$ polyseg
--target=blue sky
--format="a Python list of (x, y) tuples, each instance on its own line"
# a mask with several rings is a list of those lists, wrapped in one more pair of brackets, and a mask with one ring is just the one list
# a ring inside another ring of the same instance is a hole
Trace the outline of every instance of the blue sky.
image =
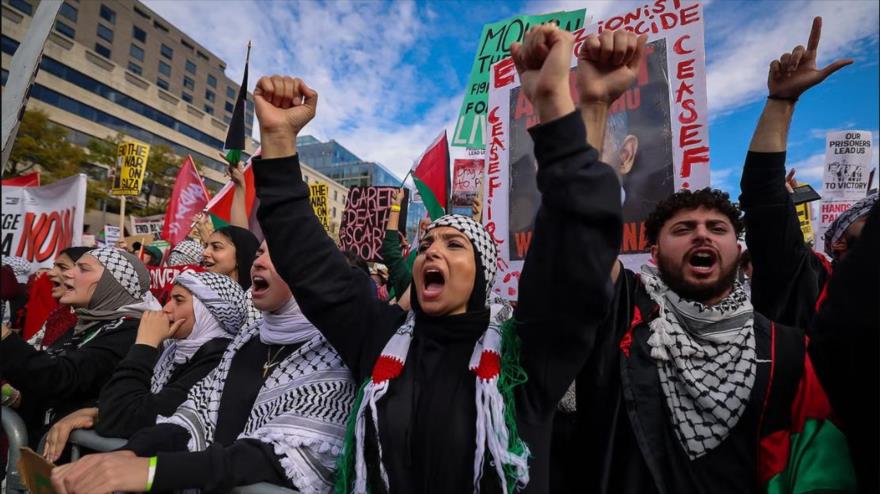
[[(363, 158), (380, 162), (402, 176), (443, 127), (452, 132), (482, 26), (513, 15), (585, 8), (595, 20), (626, 11), (645, 2), (621, 1), (448, 1), (420, 2), (272, 1), (146, 0), (147, 5), (228, 62), (227, 76), (240, 81), (248, 38), (255, 42), (251, 62), (251, 90), (259, 75), (290, 74), (300, 77), (320, 92), (318, 116), (305, 130), (321, 139), (335, 139)], [(874, 132), (873, 166), (877, 167), (878, 115), (878, 4), (875, 0), (751, 1), (716, 0), (705, 3), (712, 184), (738, 197), (741, 165), (766, 95), (766, 71), (770, 60), (806, 41), (813, 15), (823, 15), (824, 25), (818, 63), (823, 66), (835, 58), (850, 57), (857, 61), (803, 96), (798, 104), (789, 140), (789, 163), (799, 169), (798, 177), (820, 187), (826, 131), (853, 128)]]

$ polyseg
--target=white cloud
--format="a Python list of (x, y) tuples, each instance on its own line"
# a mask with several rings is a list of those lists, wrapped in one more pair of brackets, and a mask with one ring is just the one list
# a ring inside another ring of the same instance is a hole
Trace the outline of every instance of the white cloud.
[(771, 12), (753, 16), (717, 44), (709, 61), (707, 78), (710, 112), (716, 117), (765, 95), (767, 70), (770, 61), (800, 44), (806, 45), (813, 16), (823, 16), (822, 36), (819, 48), (818, 66), (824, 66), (837, 58), (856, 57), (865, 52), (863, 38), (869, 38), (875, 43), (878, 36), (877, 18), (878, 14), (878, 3), (871, 1), (827, 1), (815, 0), (808, 2), (772, 2), (752, 3), (752, 7), (760, 5), (761, 9), (779, 9)]
[[(234, 80), (241, 80), (247, 41), (253, 40), (249, 84), (251, 91), (260, 75), (282, 74), (300, 77), (319, 93), (318, 115), (304, 131), (321, 139), (335, 139), (364, 159), (381, 162), (402, 176), (412, 162), (456, 114), (461, 98), (438, 98), (429, 78), (423, 72), (425, 65), (405, 62), (404, 55), (416, 48), (427, 27), (428, 16), (422, 16), (414, 2), (377, 3), (319, 2), (191, 1), (179, 2), (148, 0), (148, 6), (228, 63), (227, 75)], [(412, 115), (422, 113), (423, 117), (413, 124)]]

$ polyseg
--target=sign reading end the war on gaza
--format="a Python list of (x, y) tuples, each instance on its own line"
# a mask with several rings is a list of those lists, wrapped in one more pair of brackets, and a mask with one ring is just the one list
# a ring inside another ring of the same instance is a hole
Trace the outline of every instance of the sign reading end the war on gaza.
[(489, 77), (491, 65), (508, 56), (510, 45), (515, 42), (521, 42), (529, 29), (535, 25), (553, 22), (568, 31), (574, 31), (585, 26), (585, 9), (574, 11), (564, 11), (538, 15), (521, 15), (484, 26), (480, 39), (471, 73), (469, 77), (451, 146), (484, 149), (486, 141), (486, 122), (489, 88)]
[(117, 150), (117, 158), (111, 194), (115, 196), (135, 196), (140, 195), (149, 155), (150, 145), (132, 141), (126, 141), (119, 144)]

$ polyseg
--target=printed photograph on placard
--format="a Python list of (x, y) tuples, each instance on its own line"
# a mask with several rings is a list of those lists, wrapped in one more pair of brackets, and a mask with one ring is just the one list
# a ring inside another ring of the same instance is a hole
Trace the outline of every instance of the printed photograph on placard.
[[(634, 85), (611, 106), (606, 126), (601, 160), (615, 168), (621, 176), (623, 191), (623, 217), (626, 227), (636, 232), (657, 203), (674, 192), (674, 174), (671, 135), (669, 84), (666, 76), (667, 58), (667, 39), (658, 39), (646, 45), (647, 62), (642, 68)], [(511, 260), (524, 259), (530, 242), (540, 198), (536, 182), (537, 164), (534, 157), (532, 140), (528, 134), (528, 128), (538, 123), (536, 114), (518, 86), (510, 90), (510, 197), (509, 236)], [(574, 96), (575, 73), (576, 69), (572, 69), (571, 82)], [(624, 253), (638, 251), (625, 245)]]

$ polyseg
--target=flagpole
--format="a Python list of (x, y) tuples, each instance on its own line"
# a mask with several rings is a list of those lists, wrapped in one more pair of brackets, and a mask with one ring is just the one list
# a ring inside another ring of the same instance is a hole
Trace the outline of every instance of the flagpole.
[(412, 167), (405, 176), (401, 182), (400, 187), (400, 188), (404, 187), (406, 181), (410, 176), (412, 173)]

